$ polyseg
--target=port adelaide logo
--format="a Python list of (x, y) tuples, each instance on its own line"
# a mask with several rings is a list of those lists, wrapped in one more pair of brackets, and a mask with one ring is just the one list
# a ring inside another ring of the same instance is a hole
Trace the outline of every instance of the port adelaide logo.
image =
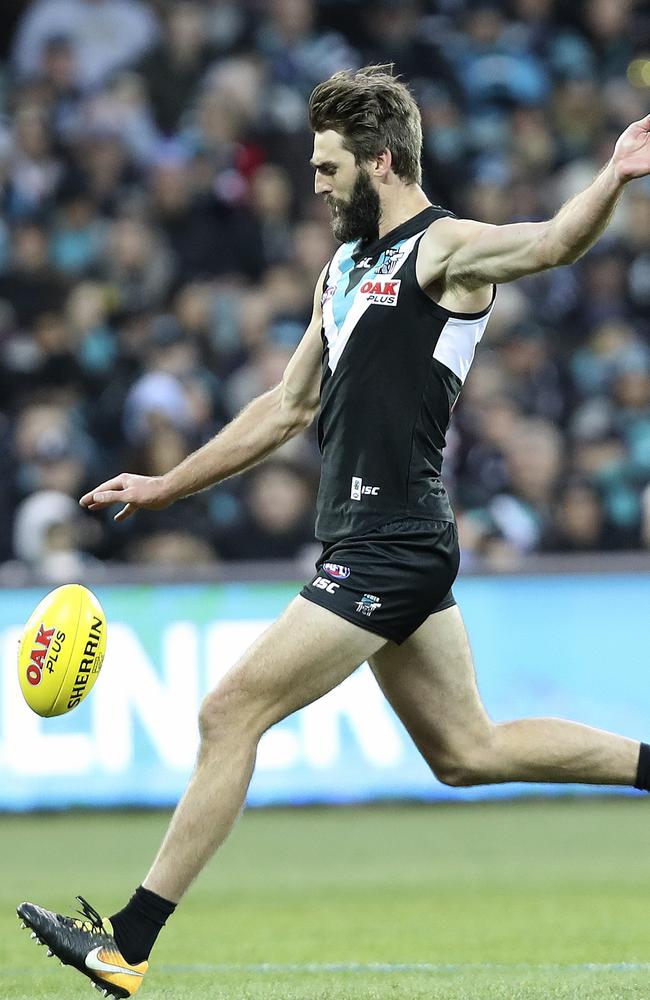
[(355, 608), (357, 612), (367, 617), (371, 616), (373, 612), (382, 607), (382, 604), (380, 600), (376, 595), (364, 594), (361, 599), (361, 600), (355, 603)]
[(347, 579), (350, 575), (350, 567), (343, 565), (330, 562), (324, 562), (321, 569), (330, 576), (336, 579)]
[(404, 255), (404, 253), (395, 248), (388, 248), (385, 253), (382, 265), (376, 269), (375, 273), (378, 275), (388, 275), (394, 272), (397, 268)]

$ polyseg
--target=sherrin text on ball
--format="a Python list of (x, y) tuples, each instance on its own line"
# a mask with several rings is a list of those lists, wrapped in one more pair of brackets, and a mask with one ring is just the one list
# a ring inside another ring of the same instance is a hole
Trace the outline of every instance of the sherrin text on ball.
[(26, 624), (19, 644), (18, 663), (19, 683), (26, 702), (34, 712), (43, 717), (52, 717), (62, 715), (77, 707), (91, 691), (101, 670), (106, 648), (106, 619), (99, 601), (91, 591), (79, 584), (67, 584), (54, 589), (39, 603)]

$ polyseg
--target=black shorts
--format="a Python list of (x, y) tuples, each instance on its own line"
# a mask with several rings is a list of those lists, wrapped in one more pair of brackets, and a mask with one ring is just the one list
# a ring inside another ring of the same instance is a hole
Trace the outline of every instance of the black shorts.
[(451, 589), (458, 571), (459, 557), (457, 530), (454, 522), (403, 519), (388, 523), (369, 533), (324, 545), (322, 554), (316, 563), (317, 572), (312, 580), (302, 588), (301, 596), (367, 630), (400, 644), (432, 614), (456, 604)]

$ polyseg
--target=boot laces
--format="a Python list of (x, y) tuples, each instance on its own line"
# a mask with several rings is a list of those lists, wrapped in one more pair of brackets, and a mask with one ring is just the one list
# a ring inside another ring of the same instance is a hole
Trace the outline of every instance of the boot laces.
[(84, 897), (78, 896), (76, 898), (81, 905), (81, 909), (76, 910), (84, 919), (69, 917), (63, 917), (64, 921), (70, 925), (76, 928), (92, 934), (106, 933), (101, 915), (88, 902)]

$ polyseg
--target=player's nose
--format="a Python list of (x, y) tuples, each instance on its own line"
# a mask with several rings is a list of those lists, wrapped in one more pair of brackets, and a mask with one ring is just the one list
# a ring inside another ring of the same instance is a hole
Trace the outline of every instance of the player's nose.
[(326, 195), (332, 193), (332, 188), (331, 184), (327, 183), (326, 179), (321, 177), (316, 173), (314, 181), (314, 190), (317, 195)]

